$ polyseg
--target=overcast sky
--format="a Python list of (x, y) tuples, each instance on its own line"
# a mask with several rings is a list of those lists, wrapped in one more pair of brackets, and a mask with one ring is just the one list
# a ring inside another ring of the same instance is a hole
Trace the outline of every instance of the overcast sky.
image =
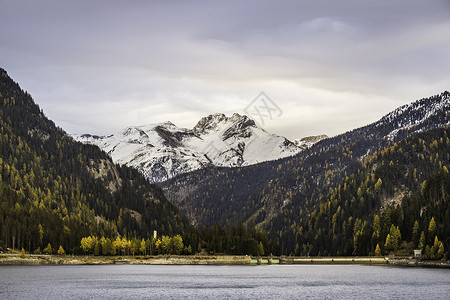
[(69, 133), (111, 134), (129, 125), (142, 125), (170, 120), (178, 126), (192, 128), (201, 117), (218, 112), (229, 115), (235, 112), (253, 114), (255, 106), (264, 112), (261, 99), (254, 99), (263, 91), (270, 99), (265, 102), (273, 110), (272, 118), (252, 116), (267, 130), (292, 139), (324, 133), (332, 136), (375, 121), (397, 107), (450, 89), (450, 0), (343, 0), (301, 0), (284, 1), (254, 0), (226, 1), (83, 1), (46, 1), (0, 0), (0, 66), (8, 71), (9, 75), (31, 94), (49, 118)]

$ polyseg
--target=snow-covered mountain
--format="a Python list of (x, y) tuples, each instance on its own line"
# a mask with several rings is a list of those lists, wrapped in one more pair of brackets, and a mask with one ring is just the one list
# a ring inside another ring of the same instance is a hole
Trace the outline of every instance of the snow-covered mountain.
[(76, 140), (98, 146), (112, 157), (115, 163), (124, 164), (137, 168), (152, 182), (160, 182), (180, 174), (209, 166), (233, 167), (250, 165), (265, 161), (273, 160), (297, 154), (306, 147), (297, 145), (283, 137), (269, 133), (256, 125), (254, 121), (245, 116), (234, 114), (230, 117), (220, 114), (214, 114), (201, 119), (193, 129), (180, 128), (170, 122), (151, 125), (129, 127), (115, 134), (104, 137), (86, 134), (73, 136)]

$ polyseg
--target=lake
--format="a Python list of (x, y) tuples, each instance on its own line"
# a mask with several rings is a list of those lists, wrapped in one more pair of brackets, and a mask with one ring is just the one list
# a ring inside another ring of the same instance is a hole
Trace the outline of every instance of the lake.
[(131, 265), (71, 266), (0, 266), (0, 299), (176, 299), (300, 299), (304, 298), (317, 299), (365, 299), (369, 298), (386, 299), (450, 299), (450, 269), (405, 268), (381, 266), (338, 265), (281, 265), (259, 266), (189, 266)]

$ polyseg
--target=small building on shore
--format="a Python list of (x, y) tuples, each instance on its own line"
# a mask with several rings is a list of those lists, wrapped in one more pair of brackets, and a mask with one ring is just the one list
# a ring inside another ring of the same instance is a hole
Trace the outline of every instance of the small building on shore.
[(422, 256), (422, 250), (418, 249), (415, 249), (414, 252), (414, 258), (421, 258)]

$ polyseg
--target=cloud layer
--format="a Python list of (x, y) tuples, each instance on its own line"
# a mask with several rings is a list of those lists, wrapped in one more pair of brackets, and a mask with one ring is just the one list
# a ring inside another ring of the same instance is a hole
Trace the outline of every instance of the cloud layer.
[(347, 0), (343, 1), (255, 1), (44, 1), (0, 0), (0, 65), (33, 96), (49, 117), (68, 132), (108, 134), (126, 126), (160, 122), (170, 120), (180, 126), (193, 127), (200, 118), (213, 112), (241, 113), (262, 90), (279, 106), (283, 114), (265, 123), (266, 129), (291, 138), (323, 133), (334, 135), (374, 121), (392, 109), (419, 98), (429, 96), (450, 88), (450, 6), (446, 0), (370, 1)]

